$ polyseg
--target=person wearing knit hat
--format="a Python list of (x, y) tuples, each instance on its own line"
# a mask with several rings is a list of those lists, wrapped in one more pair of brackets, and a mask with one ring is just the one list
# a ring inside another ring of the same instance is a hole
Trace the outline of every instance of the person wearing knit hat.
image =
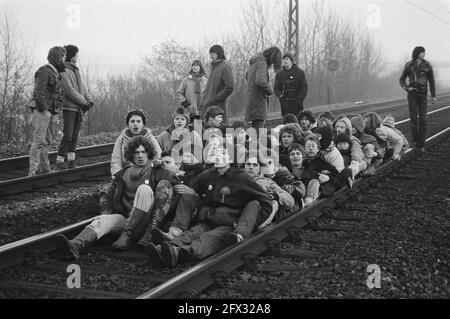
[(172, 114), (172, 124), (158, 135), (157, 140), (163, 152), (169, 152), (177, 164), (180, 164), (182, 160), (183, 150), (189, 151), (199, 155), (201, 154), (202, 144), (201, 138), (198, 133), (191, 129), (188, 125), (190, 118), (189, 110), (183, 107), (178, 107)]
[(274, 87), (275, 94), (279, 98), (282, 116), (290, 113), (293, 114), (299, 114), (303, 109), (303, 102), (307, 95), (308, 87), (304, 71), (298, 67), (293, 57), (289, 52), (283, 55), (283, 68), (276, 73)]
[(269, 98), (274, 92), (269, 79), (268, 71), (272, 66), (276, 72), (281, 66), (281, 52), (279, 48), (275, 47), (269, 47), (262, 52), (255, 54), (249, 61), (249, 67), (246, 74), (246, 78), (248, 85), (245, 120), (248, 122), (252, 121), (252, 127), (256, 129), (256, 133), (259, 134), (259, 129), (264, 128), (267, 117)]
[(352, 142), (349, 135), (345, 133), (338, 133), (334, 139), (334, 142), (337, 148), (343, 157), (345, 166), (349, 166), (351, 162), (351, 150)]
[[(63, 137), (58, 148), (58, 152), (56, 162), (56, 167), (58, 170), (66, 168), (71, 168), (75, 167), (76, 147), (78, 137), (85, 114), (94, 104), (82, 77), (78, 66), (77, 65), (79, 48), (74, 45), (68, 45), (64, 47), (66, 51), (66, 58), (64, 63), (66, 71), (61, 74), (62, 78), (61, 84), (64, 92), (63, 111)], [(66, 164), (64, 161), (67, 159)]]
[(35, 82), (31, 104), (29, 106), (33, 111), (33, 137), (29, 159), (29, 176), (33, 176), (39, 173), (47, 173), (51, 171), (50, 164), (48, 158), (48, 151), (57, 133), (57, 128), (59, 120), (58, 114), (62, 105), (63, 97), (64, 93), (61, 86), (61, 72), (65, 72), (64, 63), (66, 52), (63, 47), (54, 47), (49, 50), (48, 57), (48, 64), (40, 67), (35, 74), (34, 78)]
[[(410, 119), (410, 124), (413, 147), (420, 149), (421, 153), (425, 151), (424, 147), (426, 135), (427, 124), (426, 120), (427, 110), (427, 105), (428, 83), (429, 85), (433, 105), (436, 100), (435, 82), (433, 69), (430, 63), (424, 59), (425, 55), (425, 48), (418, 46), (413, 49), (412, 58), (405, 66), (399, 80), (400, 85), (407, 93), (407, 98), (409, 107)], [(410, 79), (409, 80), (407, 85), (406, 78)]]
[(199, 110), (201, 107), (201, 98), (206, 88), (207, 80), (203, 66), (200, 60), (194, 60), (191, 65), (190, 71), (188, 76), (183, 79), (176, 93), (176, 97), (179, 104), (185, 108), (189, 113), (191, 122), (195, 119), (200, 119)]
[(218, 45), (213, 45), (209, 50), (211, 61), (210, 73), (207, 82), (202, 98), (200, 113), (201, 118), (203, 118), (208, 107), (213, 105), (218, 106), (223, 109), (223, 121), (228, 125), (228, 114), (226, 100), (231, 95), (234, 90), (234, 81), (231, 66), (225, 61), (226, 59), (223, 46)]
[(110, 168), (112, 177), (123, 168), (129, 164), (128, 160), (125, 157), (125, 152), (126, 146), (130, 139), (136, 136), (143, 136), (149, 139), (156, 151), (155, 160), (159, 160), (161, 157), (162, 150), (157, 140), (149, 128), (145, 127), (147, 120), (147, 113), (142, 109), (136, 108), (131, 110), (127, 113), (126, 120), (127, 127), (121, 132), (116, 140), (112, 154)]
[(225, 112), (224, 111), (221, 107), (213, 105), (208, 107), (204, 114), (204, 126), (207, 127), (220, 127), (224, 121), (224, 116)]

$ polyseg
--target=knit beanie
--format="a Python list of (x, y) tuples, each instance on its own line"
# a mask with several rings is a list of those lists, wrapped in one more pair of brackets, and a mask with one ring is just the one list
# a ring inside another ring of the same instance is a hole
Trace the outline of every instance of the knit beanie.
[(351, 123), (353, 128), (355, 128), (356, 131), (360, 133), (364, 133), (364, 121), (362, 117), (362, 116), (358, 115), (360, 116), (356, 116), (351, 119)]
[(334, 141), (336, 145), (339, 143), (347, 142), (349, 145), (350, 147), (352, 144), (352, 142), (349, 135), (344, 133), (340, 133), (335, 137)]
[(189, 123), (190, 116), (188, 110), (183, 107), (178, 107), (172, 114), (172, 123), (176, 116), (182, 116), (186, 118), (186, 123)]
[(320, 149), (323, 150), (328, 148), (333, 140), (333, 132), (332, 128), (328, 126), (323, 126), (325, 127), (321, 127), (316, 130), (316, 134), (320, 134), (321, 135), (320, 142)]
[(147, 115), (145, 111), (143, 109), (137, 108), (136, 109), (132, 109), (132, 110), (128, 112), (126, 119), (126, 124), (127, 126), (132, 116), (135, 115), (140, 116), (142, 119), (143, 124), (145, 127), (147, 119)]
[(383, 119), (382, 124), (382, 125), (392, 128), (392, 129), (395, 128), (395, 121), (393, 117), (391, 116), (387, 116)]

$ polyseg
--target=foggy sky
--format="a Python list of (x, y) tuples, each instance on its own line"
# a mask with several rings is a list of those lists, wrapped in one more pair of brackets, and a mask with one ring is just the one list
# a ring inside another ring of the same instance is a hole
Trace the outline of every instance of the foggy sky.
[[(247, 0), (77, 0), (1, 0), (1, 10), (7, 5), (8, 11), (14, 15), (23, 39), (32, 48), (36, 65), (46, 63), (46, 56), (49, 48), (56, 45), (75, 44), (80, 47), (80, 62), (87, 61), (91, 64), (129, 65), (138, 64), (142, 56), (150, 52), (151, 47), (165, 40), (173, 38), (185, 44), (203, 43), (203, 38), (214, 39), (237, 31), (240, 11), (239, 2)], [(431, 12), (447, 22), (447, 24), (426, 13), (403, 0), (334, 0), (333, 5), (348, 17), (361, 22), (365, 25), (367, 21), (372, 22), (372, 28), (368, 29), (379, 43), (385, 58), (393, 65), (409, 57), (414, 46), (421, 45), (427, 49), (427, 59), (434, 61), (450, 61), (450, 0), (408, 0)], [(80, 9), (79, 26), (72, 19), (74, 11)], [(379, 19), (373, 19), (374, 10), (379, 12)], [(288, 0), (270, 0), (276, 2), (288, 4)], [(306, 0), (300, 0), (300, 8)], [(373, 21), (379, 21), (379, 25), (373, 25)]]

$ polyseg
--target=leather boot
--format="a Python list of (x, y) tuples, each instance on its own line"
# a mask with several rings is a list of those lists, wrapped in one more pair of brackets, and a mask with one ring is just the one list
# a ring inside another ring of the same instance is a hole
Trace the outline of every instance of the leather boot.
[(120, 236), (112, 245), (115, 248), (121, 250), (126, 250), (130, 247), (132, 240), (132, 236), (135, 231), (145, 218), (147, 214), (146, 212), (139, 209), (134, 206), (130, 213), (131, 217), (127, 221), (125, 227)]
[(146, 231), (144, 235), (138, 243), (140, 245), (144, 247), (148, 246), (151, 241), (152, 237), (152, 232), (160, 223), (170, 210), (171, 202), (173, 195), (173, 190), (171, 184), (167, 181), (164, 180), (159, 182), (156, 189), (155, 196), (155, 202), (154, 206), (152, 210), (152, 214), (147, 227)]
[(80, 255), (80, 251), (85, 247), (97, 240), (97, 235), (93, 229), (89, 227), (85, 227), (81, 233), (72, 240), (68, 240), (65, 236), (61, 234), (56, 236), (54, 241), (55, 245), (59, 251), (65, 255), (73, 257), (75, 259), (79, 259)]

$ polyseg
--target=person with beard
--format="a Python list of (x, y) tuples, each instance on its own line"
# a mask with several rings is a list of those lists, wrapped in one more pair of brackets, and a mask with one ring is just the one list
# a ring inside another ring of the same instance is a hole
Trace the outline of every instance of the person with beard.
[[(400, 85), (407, 93), (410, 117), (410, 123), (413, 147), (419, 149), (423, 153), (425, 150), (424, 146), (425, 142), (427, 124), (426, 120), (427, 112), (427, 101), (428, 83), (429, 83), (432, 102), (434, 104), (436, 100), (435, 82), (433, 69), (430, 63), (424, 59), (425, 55), (425, 48), (418, 46), (413, 49), (412, 56), (412, 60), (406, 64), (399, 80)], [(408, 77), (410, 83), (406, 84), (406, 79)]]
[(228, 125), (228, 114), (226, 102), (227, 98), (234, 92), (234, 81), (231, 66), (227, 63), (223, 47), (219, 45), (213, 45), (209, 50), (211, 61), (210, 73), (202, 99), (200, 113), (202, 119), (209, 106), (219, 106), (224, 111), (223, 118), (224, 123)]
[(275, 47), (270, 47), (252, 57), (249, 61), (249, 68), (246, 74), (246, 79), (248, 84), (245, 122), (252, 122), (252, 127), (256, 129), (259, 135), (259, 129), (265, 127), (265, 122), (267, 118), (267, 111), (269, 102), (268, 98), (274, 93), (273, 89), (269, 81), (269, 76), (268, 71), (272, 66), (275, 72), (281, 68), (281, 52), (279, 48)]
[(277, 72), (275, 79), (274, 89), (276, 96), (280, 99), (281, 112), (283, 116), (289, 113), (298, 114), (303, 110), (303, 102), (307, 94), (308, 87), (304, 71), (299, 68), (294, 62), (293, 56), (289, 53), (285, 53), (283, 56), (283, 68)]
[[(92, 99), (84, 83), (77, 65), (79, 48), (73, 45), (68, 45), (64, 47), (66, 51), (65, 67), (66, 71), (62, 73), (62, 86), (64, 94), (63, 109), (63, 119), (64, 123), (63, 132), (63, 137), (59, 145), (56, 163), (57, 170), (68, 167), (72, 169), (75, 165), (76, 145), (81, 126), (83, 120), (83, 116), (93, 105)], [(67, 160), (68, 165), (65, 165), (65, 160)]]
[(162, 151), (160, 146), (157, 140), (152, 134), (150, 129), (145, 127), (147, 119), (147, 116), (144, 110), (140, 109), (134, 109), (129, 111), (126, 118), (126, 123), (128, 127), (121, 132), (115, 143), (111, 158), (111, 163), (110, 168), (112, 177), (124, 167), (129, 164), (125, 157), (125, 149), (127, 144), (130, 139), (136, 136), (145, 136), (150, 140), (154, 147), (156, 152), (155, 159), (160, 159)]
[(35, 83), (32, 104), (30, 107), (33, 111), (33, 138), (30, 151), (29, 176), (33, 176), (39, 173), (47, 173), (51, 171), (48, 155), (50, 145), (53, 143), (53, 140), (57, 133), (58, 118), (63, 99), (63, 92), (61, 86), (61, 73), (65, 71), (64, 62), (66, 54), (66, 50), (62, 47), (54, 47), (49, 50), (47, 59), (49, 63), (39, 68), (35, 75)]
[(70, 241), (63, 235), (55, 236), (55, 245), (63, 254), (72, 258), (78, 259), (83, 248), (93, 243), (105, 235), (111, 233), (121, 236), (111, 245), (118, 249), (124, 250), (129, 248), (133, 240), (140, 240), (138, 244), (145, 246), (147, 242), (147, 234), (151, 234), (153, 230), (168, 212), (171, 205), (173, 195), (176, 191), (174, 187), (181, 183), (175, 173), (160, 166), (155, 167), (152, 161), (157, 152), (148, 138), (138, 135), (130, 140), (127, 144), (125, 154), (126, 158), (131, 164), (119, 171), (112, 183), (108, 185), (111, 189), (110, 196), (100, 195), (100, 203), (101, 215), (97, 217), (78, 235)]
[(190, 123), (195, 119), (200, 119), (199, 111), (200, 107), (202, 94), (204, 93), (208, 79), (206, 78), (204, 69), (202, 64), (200, 60), (194, 60), (192, 64), (191, 63), (191, 68), (188, 76), (183, 79), (176, 93), (176, 97), (179, 104), (187, 110), (190, 117)]

